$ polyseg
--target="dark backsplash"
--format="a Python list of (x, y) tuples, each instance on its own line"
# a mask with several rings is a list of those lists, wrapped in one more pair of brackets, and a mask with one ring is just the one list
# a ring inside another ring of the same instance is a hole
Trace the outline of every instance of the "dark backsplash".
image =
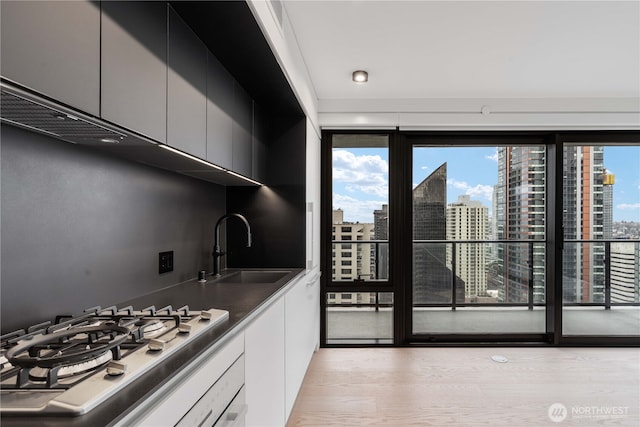
[[(0, 129), (1, 147), (1, 328), (3, 333), (53, 318), (56, 314), (67, 313), (77, 314), (87, 307), (113, 304), (193, 278), (201, 268), (211, 272), (211, 252), (215, 220), (226, 212), (226, 191), (224, 187), (98, 153), (90, 148), (78, 146), (2, 124)], [(158, 275), (158, 252), (174, 250), (174, 272)]]

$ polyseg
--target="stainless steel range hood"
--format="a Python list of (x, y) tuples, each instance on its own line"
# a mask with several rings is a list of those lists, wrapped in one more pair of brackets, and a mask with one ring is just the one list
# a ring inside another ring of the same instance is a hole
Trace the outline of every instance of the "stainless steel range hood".
[(20, 127), (77, 144), (98, 145), (147, 145), (156, 143), (127, 133), (123, 130), (95, 118), (59, 104), (2, 81), (0, 85), (0, 117), (2, 122)]
[(177, 150), (171, 151), (160, 149), (161, 143), (68, 107), (57, 102), (24, 89), (3, 79), (0, 83), (0, 120), (4, 123), (76, 144), (91, 146), (99, 150), (131, 160), (168, 170), (203, 180), (229, 186), (252, 186), (260, 184), (225, 169), (214, 166), (207, 167), (208, 162), (176, 154)]

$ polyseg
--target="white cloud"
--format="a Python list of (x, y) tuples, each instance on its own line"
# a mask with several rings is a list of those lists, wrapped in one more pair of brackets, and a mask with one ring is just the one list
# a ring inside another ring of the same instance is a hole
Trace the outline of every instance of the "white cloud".
[(333, 209), (342, 209), (344, 212), (344, 221), (350, 222), (373, 223), (373, 211), (381, 208), (383, 204), (387, 204), (387, 201), (375, 200), (361, 200), (345, 195), (333, 193)]
[(345, 183), (345, 189), (350, 192), (354, 193), (359, 192), (380, 197), (386, 197), (388, 194), (388, 162), (377, 155), (364, 155), (358, 156), (353, 153), (346, 150), (333, 150), (333, 181)]
[(640, 203), (635, 203), (631, 204), (625, 203), (624, 204), (620, 204), (615, 207), (622, 210), (629, 210), (640, 209)]
[(497, 163), (498, 161), (498, 150), (496, 149), (494, 153), (495, 154), (490, 155), (486, 155), (485, 158), (495, 162)]
[(428, 170), (431, 168), (428, 166), (423, 166), (419, 169), (424, 170)]
[(464, 181), (459, 181), (453, 178), (448, 178), (447, 180), (447, 184), (452, 186), (457, 189), (466, 190), (470, 187), (468, 183)]
[(453, 178), (447, 179), (447, 184), (452, 186), (457, 189), (464, 191), (466, 195), (470, 195), (474, 198), (482, 198), (491, 201), (493, 196), (493, 186), (489, 185), (478, 184), (472, 187), (467, 182), (463, 181), (459, 181)]
[(466, 190), (466, 194), (467, 194), (473, 197), (479, 198), (483, 198), (491, 202), (493, 195), (493, 186), (479, 184)]

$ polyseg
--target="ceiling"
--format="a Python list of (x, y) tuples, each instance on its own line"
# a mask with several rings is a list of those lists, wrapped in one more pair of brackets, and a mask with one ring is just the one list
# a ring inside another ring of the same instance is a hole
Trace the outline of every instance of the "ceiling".
[[(284, 5), (322, 110), (323, 102), (334, 100), (401, 99), (559, 98), (606, 97), (619, 98), (640, 97), (640, 1), (634, 1), (363, 1), (313, 1), (285, 0)], [(369, 71), (369, 83), (357, 85), (351, 82), (351, 72), (358, 69)]]

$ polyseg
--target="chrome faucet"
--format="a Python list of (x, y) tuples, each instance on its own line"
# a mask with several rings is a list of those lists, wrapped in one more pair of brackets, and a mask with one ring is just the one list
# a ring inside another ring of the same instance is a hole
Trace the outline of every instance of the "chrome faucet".
[(214, 276), (220, 276), (220, 258), (227, 253), (221, 252), (219, 243), (220, 241), (220, 227), (223, 221), (231, 217), (237, 217), (242, 220), (246, 227), (247, 231), (247, 247), (251, 247), (252, 242), (250, 226), (247, 220), (243, 215), (236, 213), (231, 213), (223, 216), (218, 220), (215, 226), (215, 238), (213, 252), (213, 272)]

